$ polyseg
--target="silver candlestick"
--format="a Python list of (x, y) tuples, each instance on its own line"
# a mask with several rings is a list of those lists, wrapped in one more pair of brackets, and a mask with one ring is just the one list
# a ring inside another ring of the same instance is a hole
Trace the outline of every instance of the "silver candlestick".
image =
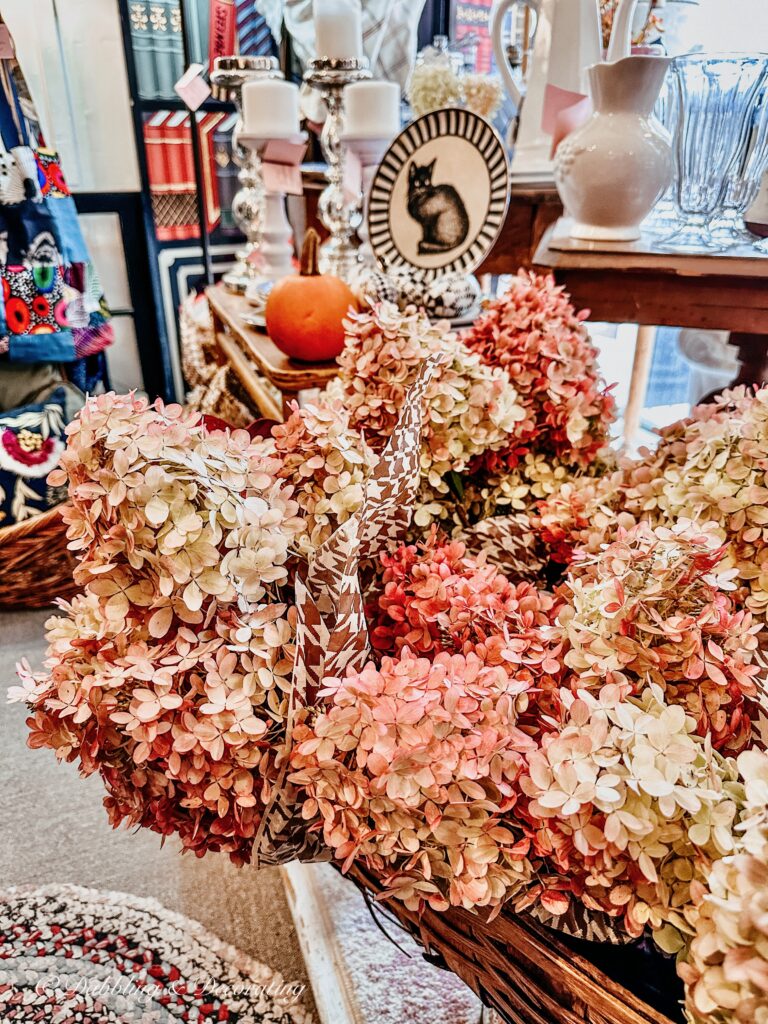
[(246, 238), (246, 245), (237, 252), (235, 265), (223, 278), (224, 283), (235, 292), (243, 293), (251, 281), (258, 277), (253, 256), (258, 249), (264, 215), (265, 193), (261, 173), (261, 162), (257, 151), (240, 143), (242, 131), (242, 88), (246, 82), (259, 79), (284, 79), (276, 58), (265, 56), (235, 56), (216, 57), (210, 78), (214, 98), (234, 103), (239, 117), (232, 136), (233, 160), (239, 166), (238, 179), (241, 187), (232, 200), (232, 217)]
[(343, 90), (346, 85), (372, 77), (365, 58), (323, 58), (312, 59), (304, 76), (305, 82), (322, 93), (328, 111), (320, 138), (321, 147), (326, 160), (328, 184), (320, 196), (318, 210), (320, 218), (330, 233), (330, 238), (320, 247), (320, 269), (349, 280), (359, 261), (351, 238), (360, 222), (360, 199), (349, 202), (344, 191), (344, 148), (341, 140), (343, 109)]

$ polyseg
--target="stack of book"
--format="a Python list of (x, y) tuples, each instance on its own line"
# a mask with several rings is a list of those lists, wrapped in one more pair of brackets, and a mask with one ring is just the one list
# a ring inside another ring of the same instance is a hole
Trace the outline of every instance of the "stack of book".
[[(166, 242), (199, 238), (196, 181), (191, 136), (192, 126), (191, 115), (187, 112), (163, 112), (149, 116), (144, 125), (144, 138), (147, 155), (147, 165), (158, 240)], [(231, 202), (237, 187), (237, 168), (232, 158), (231, 135), (237, 119), (235, 114), (216, 112), (197, 115), (197, 128), (201, 138), (203, 154), (203, 182), (206, 216), (206, 228), (209, 233), (220, 224), (224, 232), (231, 233), (236, 229), (231, 217)]]
[[(129, 5), (131, 34), (140, 98), (154, 100), (174, 97), (174, 87), (184, 70), (181, 0), (132, 0)], [(221, 49), (251, 55), (270, 55), (277, 51), (265, 19), (255, 10), (255, 0), (188, 0), (185, 12), (192, 61), (210, 64)], [(233, 31), (222, 36), (221, 20), (227, 26)]]

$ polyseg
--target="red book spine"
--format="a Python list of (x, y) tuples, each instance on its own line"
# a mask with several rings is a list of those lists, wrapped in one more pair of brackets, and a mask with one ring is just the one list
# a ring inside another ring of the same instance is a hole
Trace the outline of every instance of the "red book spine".
[(193, 114), (185, 117), (183, 124), (180, 127), (183, 146), (184, 176), (184, 185), (185, 189), (195, 191), (196, 176), (192, 140), (192, 131), (196, 129), (193, 120), (196, 116)]
[(187, 183), (187, 172), (185, 156), (185, 130), (183, 126), (175, 126), (167, 125), (165, 130), (164, 141), (169, 171), (168, 184), (174, 192), (183, 191)]
[(211, 0), (210, 5), (209, 34), (209, 70), (212, 70), (215, 57), (230, 55), (236, 52), (236, 16), (234, 0)]
[(147, 162), (147, 169), (151, 189), (164, 187), (168, 184), (166, 159), (164, 150), (162, 121), (156, 116), (144, 123), (144, 138)]
[[(168, 157), (168, 148), (166, 144), (166, 124), (169, 114), (157, 114), (144, 123), (144, 136), (147, 159), (147, 169), (151, 193), (158, 195), (166, 195), (170, 189), (171, 173)], [(170, 224), (158, 223), (156, 215), (155, 222), (157, 240), (164, 241), (174, 240), (177, 236), (175, 227)]]

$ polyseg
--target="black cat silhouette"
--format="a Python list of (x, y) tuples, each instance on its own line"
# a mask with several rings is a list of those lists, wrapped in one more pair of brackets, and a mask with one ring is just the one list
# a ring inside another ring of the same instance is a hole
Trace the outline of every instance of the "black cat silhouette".
[(449, 184), (433, 185), (432, 180), (436, 159), (421, 167), (414, 162), (409, 165), (408, 184), (408, 214), (422, 227), (422, 238), (418, 245), (419, 255), (443, 253), (456, 248), (464, 242), (469, 232), (469, 219), (463, 200), (454, 186)]

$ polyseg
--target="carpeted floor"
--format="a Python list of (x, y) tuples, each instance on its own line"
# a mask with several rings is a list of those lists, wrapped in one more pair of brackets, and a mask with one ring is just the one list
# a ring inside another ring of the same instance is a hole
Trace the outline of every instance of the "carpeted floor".
[(303, 1004), (314, 1013), (312, 997), (278, 870), (237, 869), (224, 856), (209, 855), (202, 859), (180, 855), (178, 846), (173, 840), (160, 847), (160, 837), (143, 830), (133, 834), (111, 830), (101, 803), (104, 790), (98, 778), (80, 779), (73, 765), (59, 765), (51, 751), (30, 749), (26, 746), (25, 707), (6, 704), (5, 693), (15, 679), (14, 665), (23, 655), (37, 668), (43, 658), (43, 625), (48, 613), (0, 613), (0, 863), (2, 886), (69, 882), (83, 886), (127, 892), (156, 898), (167, 908), (197, 920), (221, 938), (280, 972), (285, 980), (308, 985)]

